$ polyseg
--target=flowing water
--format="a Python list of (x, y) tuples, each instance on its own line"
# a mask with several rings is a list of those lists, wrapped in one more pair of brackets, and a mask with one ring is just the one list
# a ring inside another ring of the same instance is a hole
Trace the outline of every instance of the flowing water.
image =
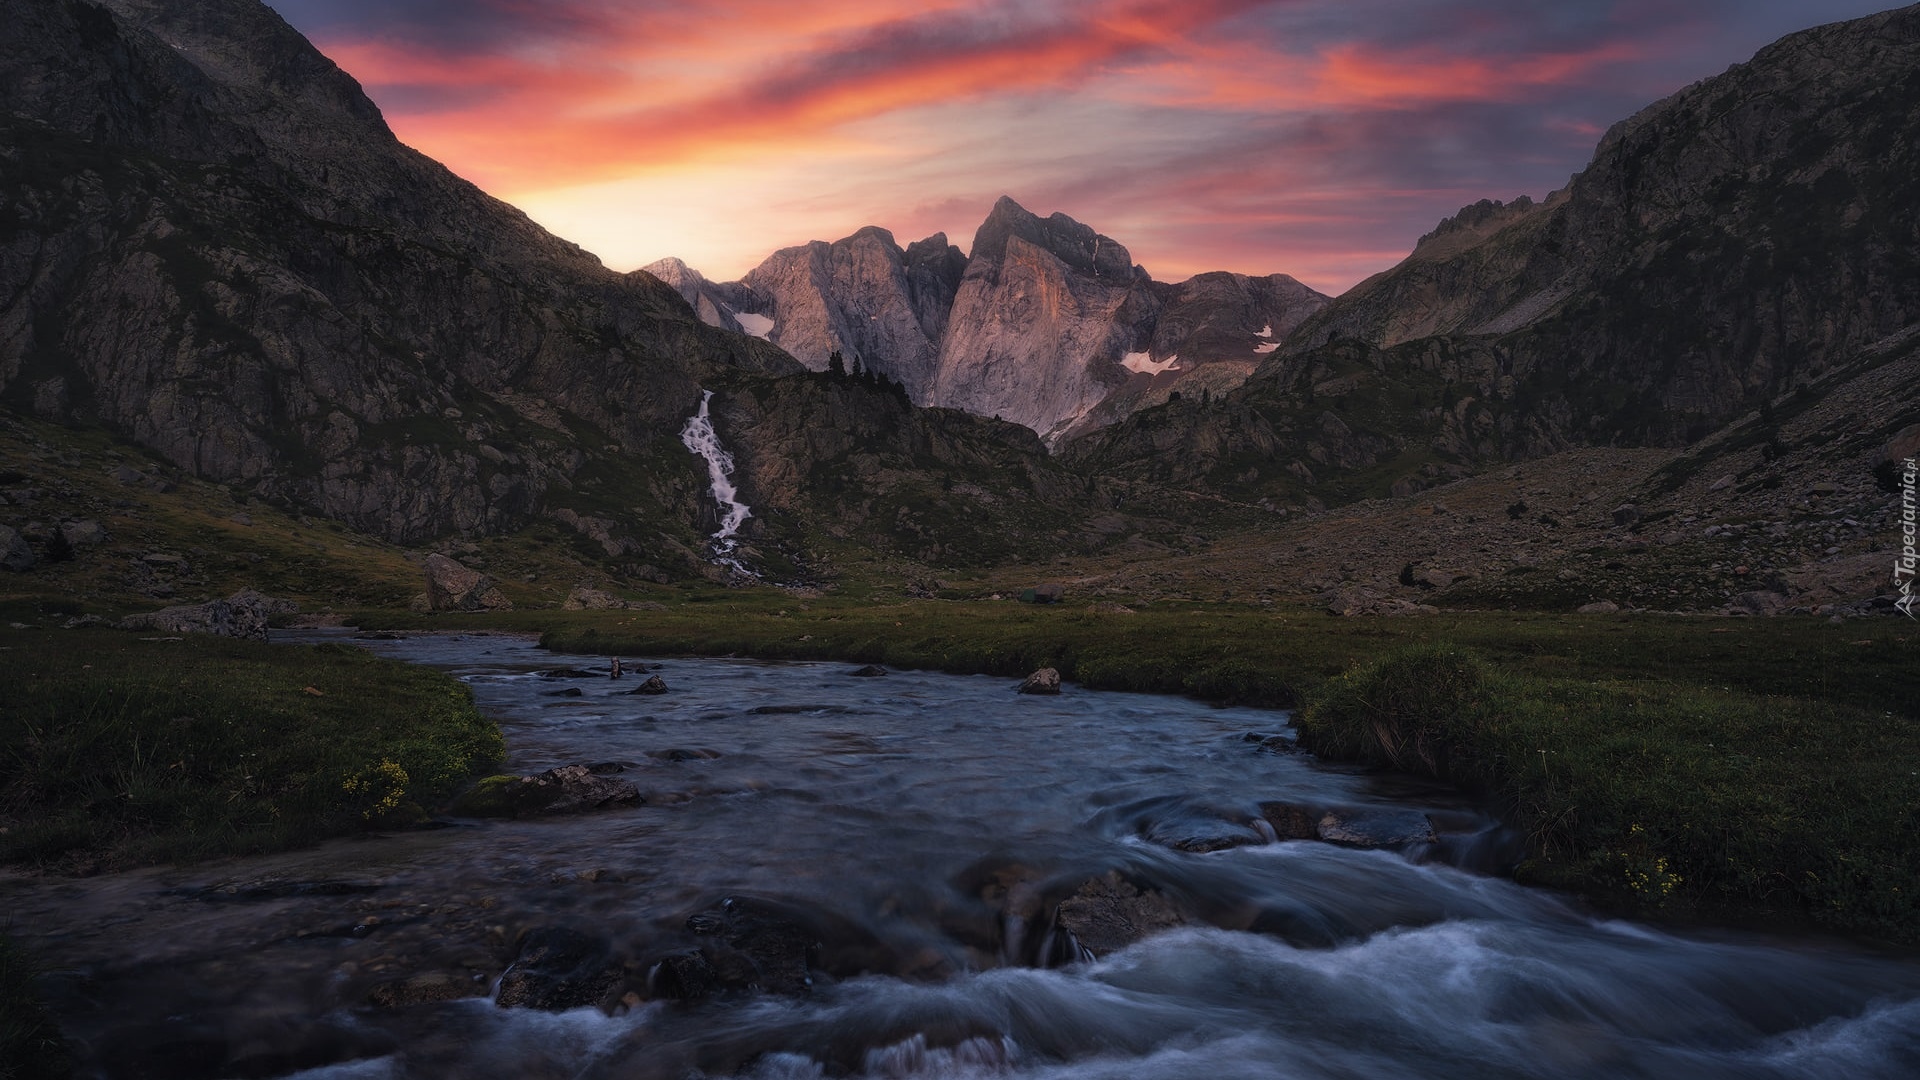
[[(441, 829), (340, 842), (307, 852), (87, 880), (9, 879), (2, 894), (18, 933), (64, 964), (51, 981), (53, 1007), (84, 1048), (83, 1076), (288, 1076), (347, 1078), (816, 1076), (1035, 1077), (1920, 1077), (1920, 964), (1834, 945), (1740, 935), (1679, 934), (1589, 915), (1559, 898), (1485, 874), (1511, 847), (1498, 828), (1444, 791), (1383, 782), (1249, 742), (1246, 733), (1283, 731), (1279, 714), (1070, 687), (1056, 699), (1015, 695), (1008, 680), (907, 672), (855, 679), (849, 665), (670, 659), (651, 665), (671, 692), (632, 696), (636, 678), (541, 677), (539, 669), (594, 666), (507, 636), (419, 637), (368, 646), (458, 673), (507, 733), (513, 772), (581, 762), (622, 762), (646, 804), (546, 820), (456, 821)], [(578, 944), (589, 971), (614, 971), (600, 1008), (500, 1008), (484, 994), (538, 941)], [(1419, 809), (1440, 827), (1437, 840), (1369, 850), (1307, 840), (1271, 842), (1260, 804), (1279, 802), (1393, 819)], [(1063, 914), (1091, 880), (1180, 913), (1180, 924), (1125, 947), (1069, 938)], [(675, 967), (710, 954), (723, 983), (696, 1000), (671, 1000)], [(810, 947), (782, 978), (777, 952), (797, 933)]]
[(711, 493), (721, 509), (720, 525), (708, 541), (713, 562), (750, 577), (758, 577), (734, 555), (738, 544), (737, 532), (751, 514), (749, 506), (739, 501), (736, 487), (730, 478), (735, 465), (731, 454), (725, 450), (712, 424), (710, 413), (711, 391), (703, 390), (699, 407), (695, 415), (688, 420), (681, 433), (682, 442), (692, 452), (702, 457), (708, 467)]

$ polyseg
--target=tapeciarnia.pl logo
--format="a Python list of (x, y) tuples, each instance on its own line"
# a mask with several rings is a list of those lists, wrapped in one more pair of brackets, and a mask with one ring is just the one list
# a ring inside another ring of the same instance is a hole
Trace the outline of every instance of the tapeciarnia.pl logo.
[(1901, 488), (1901, 551), (1896, 559), (1893, 576), (1900, 595), (1894, 606), (1912, 618), (1920, 619), (1915, 610), (1917, 597), (1915, 591), (1916, 565), (1920, 558), (1916, 551), (1916, 478), (1920, 471), (1915, 458), (1907, 458), (1902, 461)]

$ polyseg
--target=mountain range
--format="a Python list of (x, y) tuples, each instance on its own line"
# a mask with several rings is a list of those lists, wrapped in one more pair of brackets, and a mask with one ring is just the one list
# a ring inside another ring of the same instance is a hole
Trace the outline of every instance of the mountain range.
[(705, 323), (765, 337), (814, 370), (826, 370), (831, 354), (902, 383), (914, 403), (1000, 417), (1032, 428), (1052, 445), (1180, 392), (1214, 394), (1239, 385), (1279, 343), (1329, 299), (1283, 273), (1260, 277), (1216, 271), (1173, 284), (1154, 281), (1121, 244), (1060, 213), (1040, 219), (1009, 197), (1000, 198), (963, 253), (940, 232), (901, 248), (887, 230), (869, 226), (844, 239), (778, 250), (738, 282), (713, 283), (678, 259), (668, 258), (644, 268), (678, 290)]
[[(1693, 479), (1722, 471), (1752, 501), (1802, 481), (1866, 493), (1872, 466), (1913, 441), (1920, 262), (1920, 7), (1799, 32), (1615, 125), (1568, 186), (1539, 200), (1481, 201), (1445, 220), (1399, 264), (1331, 299), (1288, 277), (1214, 273), (1157, 283), (1120, 243), (1060, 213), (1044, 218), (1003, 197), (963, 251), (939, 233), (904, 246), (882, 228), (777, 251), (738, 282), (714, 283), (676, 259), (620, 274), (399, 142), (356, 83), (258, 0), (0, 0), (0, 99), (0, 408), (16, 418), (108, 433), (221, 490), (414, 547), (554, 527), (615, 581), (714, 573), (698, 549), (717, 521), (705, 466), (678, 439), (706, 392), (747, 504), (746, 556), (778, 578), (819, 578), (824, 559), (859, 549), (933, 568), (1077, 554), (1193, 551), (1224, 535), (1575, 451), (1660, 448), (1677, 464), (1624, 489), (1709, 503)], [(24, 536), (58, 532), (21, 502), (0, 508), (0, 523)], [(866, 378), (829, 372), (834, 352)]]

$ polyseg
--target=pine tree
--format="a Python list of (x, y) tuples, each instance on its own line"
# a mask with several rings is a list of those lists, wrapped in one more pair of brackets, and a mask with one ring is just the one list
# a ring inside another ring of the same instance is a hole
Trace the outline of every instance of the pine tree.
[(842, 353), (836, 349), (830, 353), (827, 369), (829, 374), (837, 378), (845, 378), (848, 372)]

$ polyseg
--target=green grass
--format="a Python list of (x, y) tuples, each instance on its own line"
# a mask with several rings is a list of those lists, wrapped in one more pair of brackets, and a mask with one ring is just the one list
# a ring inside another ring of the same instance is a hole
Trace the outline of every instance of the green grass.
[(1298, 717), (1302, 743), (1326, 755), (1438, 777), (1494, 796), (1529, 837), (1533, 858), (1522, 867), (1522, 878), (1582, 891), (1608, 903), (1652, 913), (1808, 920), (1829, 930), (1920, 944), (1920, 723), (1909, 717), (1830, 700), (1640, 679), (1580, 680), (1504, 670), (1454, 646), (1426, 645), (1397, 650), (1323, 685)]
[(53, 1080), (70, 1075), (71, 1067), (64, 1041), (43, 1006), (33, 986), (36, 968), (31, 959), (15, 941), (0, 932), (0, 1080)]
[(499, 729), (478, 713), (465, 686), (442, 673), (376, 658), (364, 650), (342, 645), (291, 647), (205, 637), (173, 639), (102, 630), (0, 633), (0, 660), (11, 676), (0, 728), (0, 860), (78, 871), (287, 848), (377, 825), (406, 823), (443, 801), (503, 754)]
[[(394, 628), (507, 628), (540, 631), (548, 648), (599, 654), (736, 654), (770, 658), (841, 660), (1020, 677), (1038, 666), (1056, 666), (1069, 679), (1100, 689), (1185, 693), (1213, 700), (1282, 707), (1295, 705), (1324, 680), (1399, 646), (1444, 641), (1470, 647), (1498, 664), (1540, 675), (1576, 679), (1648, 679), (1828, 701), (1908, 714), (1920, 700), (1920, 629), (1895, 618), (1833, 624), (1802, 618), (1743, 619), (1626, 615), (1576, 616), (1519, 612), (1452, 612), (1417, 618), (1343, 618), (1291, 606), (1163, 601), (1137, 606), (1133, 613), (1107, 613), (1071, 593), (1060, 605), (1034, 606), (1009, 600), (899, 601), (899, 591), (866, 584), (823, 597), (801, 598), (775, 590), (661, 589), (648, 593), (664, 610), (588, 612), (534, 611), (482, 616), (361, 615), (361, 625)], [(975, 582), (973, 591), (1004, 586)]]

